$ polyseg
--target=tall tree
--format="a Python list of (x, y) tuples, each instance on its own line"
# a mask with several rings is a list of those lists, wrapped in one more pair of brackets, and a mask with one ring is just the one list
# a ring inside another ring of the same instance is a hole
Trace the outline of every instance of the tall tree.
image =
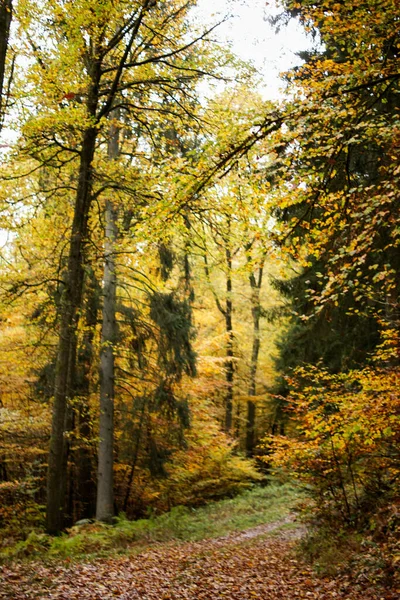
[[(146, 88), (166, 85), (174, 87), (178, 81), (199, 76), (199, 72), (185, 61), (190, 48), (204, 38), (205, 34), (199, 34), (197, 38), (187, 41), (184, 20), (193, 2), (173, 2), (166, 8), (151, 0), (136, 2), (133, 6), (124, 2), (101, 4), (95, 12), (90, 4), (84, 1), (70, 5), (52, 5), (48, 7), (60, 34), (59, 50), (74, 55), (77, 65), (81, 67), (79, 96), (82, 100), (83, 114), (78, 154), (78, 167), (77, 184), (64, 289), (62, 297), (59, 342), (56, 369), (52, 432), (50, 445), (47, 499), (47, 530), (52, 533), (59, 531), (62, 524), (61, 514), (63, 481), (65, 472), (62, 466), (64, 426), (68, 394), (68, 373), (72, 368), (70, 362), (81, 302), (84, 270), (84, 249), (88, 239), (88, 223), (93, 200), (94, 160), (96, 147), (104, 120), (112, 112), (116, 94), (133, 87)], [(64, 97), (68, 102), (76, 98), (78, 92), (68, 92)], [(116, 23), (122, 21), (116, 32)], [(150, 66), (159, 66), (158, 72)]]
[(7, 54), (12, 16), (12, 0), (1, 0), (0, 3), (0, 128), (1, 128), (4, 112), (4, 83), (6, 63)]
[(253, 260), (251, 254), (251, 246), (254, 244), (248, 244), (246, 248), (247, 262), (250, 270), (248, 275), (251, 293), (251, 312), (253, 324), (250, 366), (250, 374), (248, 392), (246, 427), (246, 442), (245, 444), (247, 456), (252, 456), (255, 444), (256, 408), (254, 399), (257, 394), (257, 374), (261, 341), (260, 321), (262, 314), (261, 299), (260, 297), (263, 280), (266, 249), (261, 250), (261, 257), (257, 265), (253, 265)]
[[(114, 359), (115, 345), (117, 337), (116, 304), (116, 287), (117, 283), (115, 258), (116, 244), (118, 229), (117, 221), (118, 209), (112, 198), (107, 198), (105, 206), (105, 228), (104, 257), (102, 326), (100, 364), (100, 403), (98, 469), (96, 517), (99, 520), (109, 522), (114, 514), (113, 454), (114, 448), (114, 416), (115, 376)], [(108, 159), (112, 161), (117, 159), (119, 154), (119, 109), (112, 111), (110, 116), (113, 120), (110, 126), (108, 146)]]
[[(393, 187), (399, 176), (395, 165), (399, 100), (399, 39), (395, 3), (391, 1), (339, 4), (326, 1), (315, 6), (311, 3), (283, 3), (309, 28), (319, 35), (324, 45), (305, 56), (306, 64), (287, 76), (291, 86), (307, 96), (305, 102), (291, 104), (290, 108), (298, 119), (288, 119), (288, 136), (280, 139), (278, 170), (290, 185), (290, 198), (282, 186), (282, 200), (276, 214), (281, 222), (281, 238), (303, 271), (281, 288), (294, 299), (295, 308), (301, 317), (293, 326), (291, 340), (286, 346), (286, 360), (294, 362), (322, 359), (329, 368), (337, 370), (361, 364), (378, 341), (379, 322), (386, 321), (394, 325), (398, 314), (399, 239), (397, 225), (398, 195)], [(372, 27), (358, 31), (358, 25), (368, 13)]]

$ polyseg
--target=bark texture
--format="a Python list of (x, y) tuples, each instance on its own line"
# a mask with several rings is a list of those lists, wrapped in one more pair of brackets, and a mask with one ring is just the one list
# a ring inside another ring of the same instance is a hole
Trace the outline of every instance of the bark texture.
[(226, 264), (227, 268), (226, 291), (225, 320), (227, 340), (226, 349), (226, 380), (227, 388), (225, 400), (225, 431), (230, 432), (232, 428), (233, 416), (233, 394), (234, 372), (233, 321), (232, 283), (232, 254), (230, 248), (226, 247)]
[[(92, 199), (91, 192), (93, 176), (92, 168), (98, 129), (94, 126), (86, 129), (83, 135), (81, 148), (79, 173), (67, 267), (65, 277), (65, 284), (61, 305), (61, 317), (55, 379), (55, 389), (48, 465), (46, 527), (48, 533), (57, 534), (63, 528), (63, 510), (66, 473), (64, 461), (64, 431), (68, 398), (71, 392), (68, 388), (69, 374), (71, 370), (70, 359), (74, 345), (78, 318), (78, 309), (81, 305), (84, 275), (83, 253), (87, 234), (89, 213)], [(88, 114), (95, 117), (98, 102), (100, 74), (100, 65), (93, 65), (92, 76), (92, 84), (89, 91), (87, 105)]]
[[(263, 262), (258, 269), (257, 277), (251, 272), (249, 276), (249, 280), (251, 289), (251, 309), (253, 325), (253, 329), (252, 350), (250, 366), (250, 378), (248, 392), (249, 397), (256, 397), (256, 380), (260, 347), (260, 321), (261, 315), (260, 292), (262, 284), (263, 274)], [(253, 400), (248, 400), (247, 405), (246, 432), (246, 453), (250, 458), (253, 454), (255, 443), (255, 434), (256, 406)]]
[(93, 439), (93, 429), (88, 401), (91, 384), (91, 373), (94, 357), (93, 345), (96, 326), (98, 322), (98, 316), (100, 296), (99, 286), (94, 274), (90, 269), (88, 278), (85, 285), (86, 291), (85, 330), (78, 354), (78, 372), (76, 386), (76, 394), (78, 398), (76, 431), (77, 435), (77, 447), (73, 453), (74, 467), (75, 492), (74, 519), (92, 518), (95, 516), (96, 498), (94, 458), (88, 440)]
[[(100, 364), (100, 424), (99, 438), (96, 519), (106, 522), (111, 522), (114, 512), (113, 458), (114, 436), (114, 398), (115, 394), (114, 349), (117, 335), (116, 328), (116, 280), (115, 257), (115, 245), (117, 237), (117, 209), (111, 200), (107, 199), (105, 209), (105, 253), (103, 283), (103, 311)], [(119, 152), (119, 129), (115, 124), (111, 124), (107, 158), (111, 161), (117, 159)], [(116, 119), (119, 115), (115, 111), (111, 115)]]
[(9, 39), (10, 28), (12, 17), (12, 0), (0, 0), (0, 123), (3, 116), (4, 106), (4, 97), (3, 92), (5, 72), (6, 61)]

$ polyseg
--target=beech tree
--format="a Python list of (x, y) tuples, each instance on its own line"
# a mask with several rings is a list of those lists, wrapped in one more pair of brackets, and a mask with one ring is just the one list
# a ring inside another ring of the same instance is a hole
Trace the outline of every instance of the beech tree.
[(262, 248), (258, 257), (252, 257), (257, 253), (253, 250), (254, 241), (246, 246), (246, 256), (249, 269), (248, 279), (251, 291), (251, 312), (253, 324), (250, 366), (250, 376), (249, 380), (248, 393), (246, 427), (246, 452), (248, 456), (252, 456), (255, 445), (256, 407), (254, 400), (257, 395), (257, 375), (261, 342), (260, 322), (262, 314), (261, 295), (261, 290), (263, 283), (264, 272), (266, 256), (267, 252), (266, 248)]
[[(79, 317), (78, 309), (81, 305), (84, 276), (85, 249), (88, 239), (88, 224), (94, 197), (96, 148), (101, 141), (107, 117), (114, 108), (115, 99), (132, 89), (145, 91), (144, 100), (151, 91), (168, 89), (172, 99), (176, 90), (184, 88), (186, 82), (206, 73), (194, 60), (192, 48), (206, 38), (207, 32), (200, 32), (189, 40), (186, 18), (193, 2), (173, 2), (167, 7), (150, 0), (131, 4), (122, 1), (117, 3), (105, 2), (93, 9), (92, 3), (83, 0), (78, 3), (46, 3), (39, 7), (27, 2), (22, 5), (19, 17), (24, 26), (31, 24), (26, 43), (35, 54), (36, 64), (30, 70), (31, 77), (40, 80), (45, 99), (45, 107), (25, 125), (25, 135), (31, 134), (25, 150), (29, 152), (30, 143), (36, 159), (51, 161), (61, 168), (65, 161), (73, 161), (76, 165), (76, 186), (67, 262), (64, 272), (64, 282), (60, 313), (59, 346), (56, 367), (53, 421), (49, 460), (47, 520), (49, 532), (55, 533), (60, 530), (63, 481), (65, 475), (62, 465), (64, 428), (67, 400), (73, 388), (75, 335)], [(39, 40), (46, 30), (52, 42), (43, 47)], [(140, 119), (141, 105), (130, 109)], [(32, 23), (38, 24), (33, 32)]]
[[(102, 326), (100, 366), (100, 406), (98, 468), (96, 519), (109, 522), (114, 513), (113, 482), (113, 475), (114, 401), (115, 389), (114, 348), (117, 336), (116, 321), (116, 283), (115, 245), (118, 233), (117, 216), (118, 209), (112, 199), (107, 199), (104, 213), (105, 227), (104, 258), (103, 293)], [(118, 158), (119, 148), (118, 110), (110, 114), (114, 120), (110, 126), (108, 146), (108, 159), (112, 161)]]

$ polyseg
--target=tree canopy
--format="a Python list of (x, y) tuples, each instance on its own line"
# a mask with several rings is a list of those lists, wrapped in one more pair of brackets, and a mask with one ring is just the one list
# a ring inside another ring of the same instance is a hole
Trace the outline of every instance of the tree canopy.
[(0, 257), (1, 355), (0, 386), (0, 523), (6, 532), (13, 511), (24, 507), (23, 535), (33, 526), (56, 535), (84, 517), (109, 522), (121, 511), (133, 519), (183, 503), (193, 506), (236, 493), (275, 470), (306, 481), (321, 524), (369, 529), (378, 510), (398, 503), (399, 491), (399, 152), (399, 18), (396, 0), (304, 1), (281, 0), (277, 27), (295, 18), (309, 33), (313, 48), (301, 54), (302, 64), (282, 75), (286, 90), (279, 101), (265, 101), (258, 92), (256, 71), (214, 40), (215, 27), (194, 21), (195, 1), (118, 0), (108, 1), (21, 0), (0, 5), (0, 118), (7, 143), (1, 148), (0, 225), (8, 241)]

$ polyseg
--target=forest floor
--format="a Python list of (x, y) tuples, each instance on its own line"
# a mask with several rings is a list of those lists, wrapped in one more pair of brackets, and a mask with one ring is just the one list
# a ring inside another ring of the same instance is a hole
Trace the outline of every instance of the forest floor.
[(211, 600), (215, 599), (236, 600), (333, 600), (398, 600), (397, 593), (379, 588), (366, 581), (361, 583), (352, 579), (351, 574), (338, 577), (319, 577), (294, 551), (297, 542), (304, 533), (304, 526), (290, 513), (278, 520), (214, 538), (197, 541), (179, 541), (155, 542), (143, 550), (128, 549), (123, 555), (111, 555), (89, 560), (70, 558), (11, 562), (0, 567), (0, 600), (46, 599), (51, 600), (106, 600), (119, 598), (125, 600)]

